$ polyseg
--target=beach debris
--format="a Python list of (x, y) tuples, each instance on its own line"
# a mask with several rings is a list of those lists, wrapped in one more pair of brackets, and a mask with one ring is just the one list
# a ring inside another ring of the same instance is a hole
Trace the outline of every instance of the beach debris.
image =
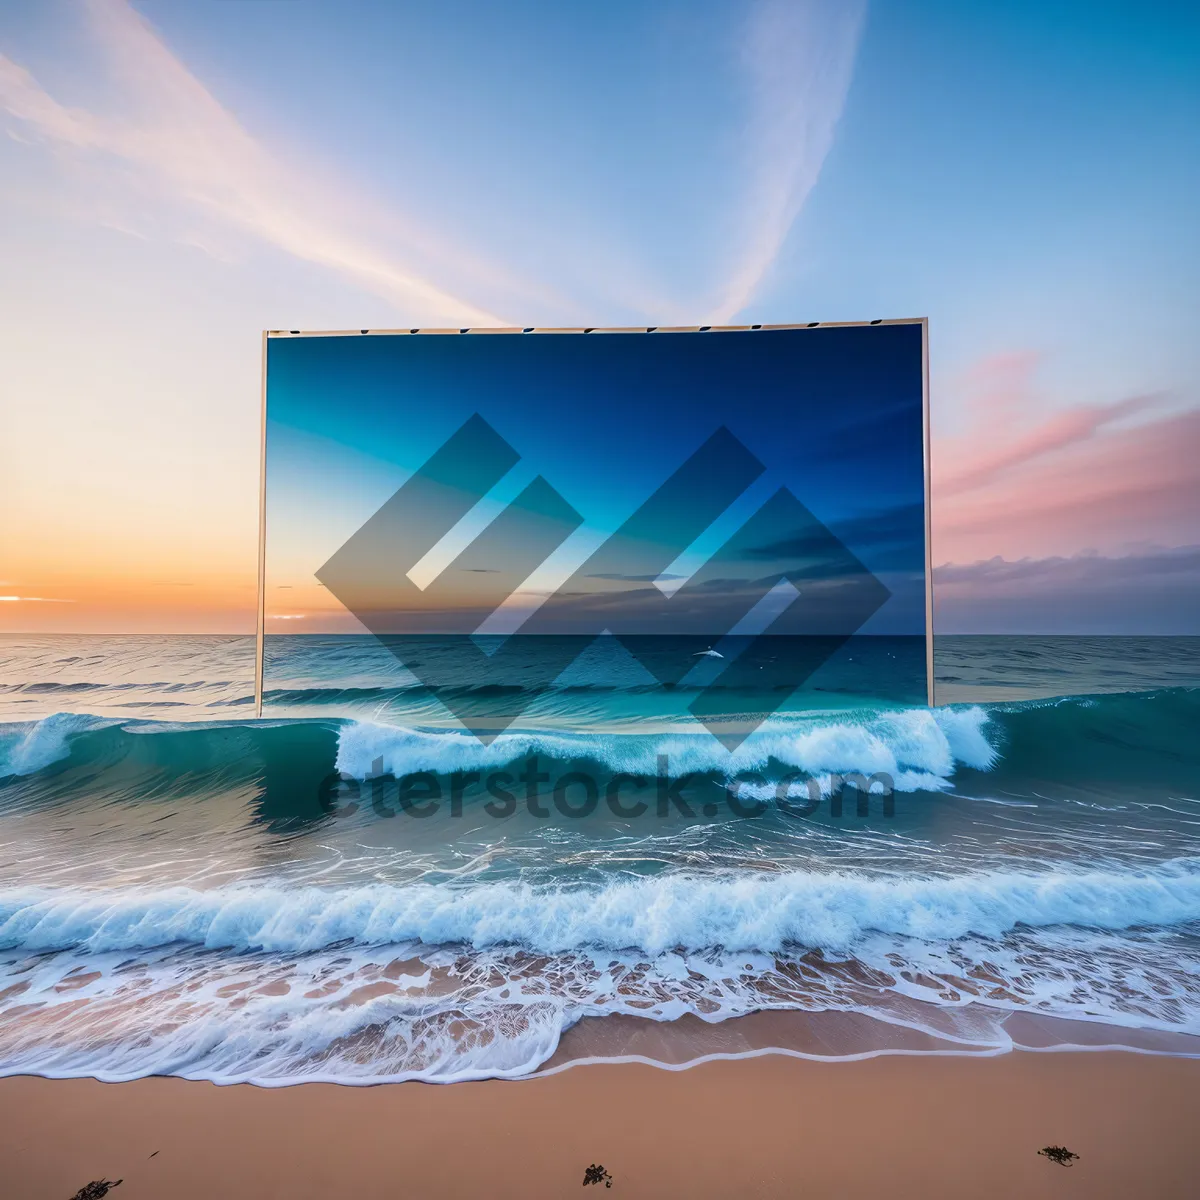
[(1037, 1152), (1041, 1156), (1046, 1157), (1057, 1164), (1068, 1167), (1074, 1165), (1074, 1160), (1078, 1160), (1080, 1156), (1063, 1146), (1052, 1146), (1045, 1146)]
[(100, 1200), (108, 1194), (111, 1189), (120, 1185), (122, 1180), (111, 1181), (106, 1179), (91, 1181), (76, 1193), (72, 1200)]
[(606, 1171), (602, 1165), (595, 1164), (591, 1164), (585, 1171), (583, 1182), (584, 1186), (603, 1182), (606, 1188), (611, 1188), (612, 1184), (612, 1177), (610, 1173)]
[(157, 1150), (152, 1153), (152, 1154), (148, 1156), (148, 1159), (151, 1159), (161, 1152)]

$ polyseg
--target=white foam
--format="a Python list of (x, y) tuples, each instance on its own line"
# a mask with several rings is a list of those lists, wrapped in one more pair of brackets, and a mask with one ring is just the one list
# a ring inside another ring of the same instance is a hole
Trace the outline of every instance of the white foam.
[[(619, 1014), (667, 1023), (689, 1013), (710, 1024), (763, 1009), (851, 1012), (929, 1034), (937, 1045), (972, 1053), (1008, 1050), (1007, 1016), (1024, 1011), (1102, 1023), (1099, 1043), (1137, 1047), (1148, 1039), (1118, 1029), (1166, 1033), (1157, 1043), (1187, 1054), (1200, 1027), (1200, 963), (1187, 937), (1117, 934), (1062, 928), (1046, 931), (1019, 930), (1000, 939), (969, 937), (947, 944), (872, 933), (856, 948), (857, 970), (837, 957), (754, 951), (568, 952), (541, 958), (511, 947), (476, 950), (403, 944), (370, 948), (339, 946), (306, 954), (222, 953), (172, 945), (144, 953), (60, 951), (0, 963), (0, 1070), (0, 1074), (91, 1075), (110, 1081), (159, 1074), (273, 1086), (317, 1080), (360, 1084), (415, 1079), (437, 1082), (530, 1074), (555, 1053), (562, 1033), (582, 1018)], [(849, 1044), (828, 1057), (856, 1058), (871, 1051)]]
[(959, 763), (979, 769), (990, 769), (997, 757), (984, 732), (989, 717), (981, 707), (950, 710), (906, 709), (880, 712), (804, 714), (767, 721), (732, 752), (707, 733), (624, 734), (515, 732), (502, 734), (486, 745), (469, 733), (427, 731), (360, 721), (349, 722), (340, 729), (336, 766), (342, 773), (362, 780), (377, 774), (401, 775), (425, 771), (447, 774), (455, 771), (496, 770), (534, 754), (552, 759), (597, 761), (612, 771), (654, 777), (663, 757), (673, 778), (690, 773), (711, 773), (731, 777), (741, 772), (764, 771), (772, 762), (816, 776), (854, 773), (891, 775), (897, 791), (946, 787)]
[(68, 757), (70, 752), (69, 741), (72, 735), (113, 723), (90, 715), (69, 713), (56, 713), (28, 726), (17, 726), (18, 732), (0, 757), (0, 776), (9, 775), (28, 776)]
[(178, 942), (207, 947), (288, 953), (317, 950), (337, 942), (376, 945), (413, 941), (481, 947), (513, 945), (548, 953), (594, 948), (661, 953), (677, 947), (775, 951), (790, 946), (845, 950), (871, 931), (939, 941), (973, 934), (997, 937), (1020, 924), (1031, 927), (1070, 925), (1114, 930), (1200, 919), (1200, 870), (1194, 860), (1182, 860), (1150, 870), (1049, 871), (1038, 875), (1004, 871), (944, 878), (870, 877), (851, 872), (712, 875), (668, 874), (589, 887), (535, 887), (525, 883), (373, 885), (337, 888), (258, 886), (112, 890), (16, 888), (0, 889), (0, 947), (38, 951), (82, 947), (95, 952), (156, 947)]
[(997, 751), (988, 741), (984, 733), (988, 718), (986, 712), (977, 705), (964, 708), (941, 708), (933, 710), (934, 719), (947, 740), (950, 752), (957, 761), (979, 770), (988, 770), (993, 767), (999, 756)]

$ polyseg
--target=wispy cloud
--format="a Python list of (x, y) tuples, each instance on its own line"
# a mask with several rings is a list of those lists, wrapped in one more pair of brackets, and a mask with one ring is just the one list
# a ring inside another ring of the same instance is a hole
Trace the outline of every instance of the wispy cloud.
[(1148, 546), (1126, 555), (1101, 555), (1094, 553), (1042, 558), (1025, 558), (1013, 561), (996, 556), (991, 559), (969, 564), (947, 564), (935, 569), (935, 582), (942, 585), (964, 584), (980, 584), (992, 587), (1034, 581), (1068, 582), (1081, 587), (1144, 579), (1150, 576), (1188, 574), (1200, 578), (1200, 545), (1164, 548)]
[[(580, 300), (560, 293), (551, 279), (528, 279), (382, 203), (374, 207), (361, 188), (339, 186), (330, 173), (294, 165), (258, 140), (187, 67), (127, 0), (85, 0), (83, 7), (98, 59), (77, 72), (87, 101), (70, 105), (21, 64), (0, 54), (0, 108), (10, 116), (7, 133), (21, 143), (47, 145), (74, 168), (88, 171), (87, 185), (55, 196), (56, 204), (139, 238), (182, 213), (171, 235), (221, 261), (236, 260), (236, 238), (249, 237), (307, 263), (316, 264), (395, 306), (409, 321), (477, 326), (512, 324), (510, 309), (564, 316), (578, 309)], [(728, 168), (742, 180), (730, 262), (711, 245), (695, 247), (695, 257), (720, 271), (709, 322), (725, 323), (746, 307), (766, 278), (822, 168), (846, 99), (865, 13), (865, 0), (763, 0), (750, 12), (739, 57), (749, 105), (739, 153)], [(634, 251), (617, 288), (655, 297), (652, 310), (677, 307), (661, 299), (672, 291), (670, 280), (650, 281)], [(607, 268), (597, 262), (575, 291), (591, 292)], [(695, 298), (683, 306), (688, 320), (696, 318)], [(113, 86), (97, 87), (98, 66)]]
[(998, 557), (975, 563), (939, 567), (935, 572), (936, 627), (942, 633), (1043, 633), (1070, 632), (1170, 634), (1200, 634), (1200, 546), (1191, 545), (1168, 548), (1147, 546), (1125, 555), (1084, 554), (1010, 560)]
[(120, 113), (65, 106), (48, 93), (27, 69), (0, 54), (0, 106), (19, 123), (23, 141), (33, 134), (62, 151), (106, 162), (134, 185), (304, 261), (325, 267), (403, 310), (470, 325), (504, 325), (502, 319), (465, 296), (451, 292), (411, 266), (390, 247), (361, 236), (354, 218), (363, 208), (352, 196), (333, 194), (310, 173), (293, 170), (270, 154), (172, 53), (147, 22), (124, 0), (88, 0), (86, 7), (96, 39), (119, 86)]
[(751, 88), (750, 118), (746, 127), (746, 187), (738, 224), (745, 237), (709, 321), (727, 323), (750, 302), (775, 262), (789, 232), (817, 180), (832, 143), (849, 87), (866, 8), (862, 0), (765, 0), (753, 11), (743, 51)]
[(15, 603), (75, 603), (75, 600), (34, 596), (6, 595), (0, 595), (0, 602)]
[(947, 496), (973, 490), (990, 483), (1009, 471), (1015, 470), (1091, 439), (1101, 430), (1128, 416), (1144, 411), (1160, 398), (1152, 396), (1136, 396), (1105, 404), (1084, 405), (1053, 414), (1030, 429), (1018, 430), (999, 442), (989, 438), (978, 443), (973, 452), (939, 474), (938, 483), (939, 496)]

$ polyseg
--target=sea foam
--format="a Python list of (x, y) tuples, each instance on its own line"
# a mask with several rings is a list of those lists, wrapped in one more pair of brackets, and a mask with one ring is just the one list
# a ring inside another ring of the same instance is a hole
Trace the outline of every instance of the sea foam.
[(106, 719), (84, 714), (61, 712), (31, 723), (4, 726), (0, 749), (0, 778), (7, 775), (26, 776), (31, 775), (67, 758), (70, 752), (70, 741), (73, 736), (116, 723)]
[(985, 732), (989, 715), (979, 706), (960, 709), (925, 709), (809, 714), (767, 721), (731, 752), (709, 733), (604, 733), (511, 732), (502, 734), (486, 744), (467, 732), (422, 730), (360, 721), (349, 722), (340, 729), (336, 766), (344, 774), (361, 780), (379, 774), (401, 775), (424, 771), (446, 774), (456, 771), (497, 769), (535, 754), (555, 760), (595, 762), (612, 771), (654, 776), (663, 764), (674, 779), (689, 773), (709, 773), (731, 777), (741, 772), (766, 770), (772, 763), (815, 776), (853, 772), (889, 774), (899, 791), (946, 787), (958, 764), (986, 771), (998, 757)]
[(145, 949), (177, 943), (237, 951), (308, 952), (339, 943), (375, 946), (407, 942), (480, 948), (509, 944), (538, 952), (639, 949), (652, 955), (676, 948), (774, 951), (792, 946), (846, 951), (871, 932), (942, 941), (972, 935), (996, 937), (1016, 927), (1075, 926), (1111, 930), (1200, 920), (1200, 862), (1180, 860), (1145, 871), (1101, 870), (979, 873), (943, 878), (871, 877), (849, 872), (700, 876), (676, 873), (584, 887), (541, 886), (512, 882), (457, 886), (416, 883), (332, 888), (241, 885), (207, 890), (179, 887), (160, 889), (7, 888), (0, 891), (0, 948), (38, 952), (74, 948), (95, 952)]

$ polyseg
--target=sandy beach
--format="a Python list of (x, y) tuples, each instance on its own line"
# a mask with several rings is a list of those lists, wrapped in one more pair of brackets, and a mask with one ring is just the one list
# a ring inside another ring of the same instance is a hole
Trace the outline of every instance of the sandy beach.
[[(774, 1055), (667, 1070), (632, 1063), (584, 1065), (538, 1078), (435, 1086), (416, 1083), (359, 1087), (313, 1084), (270, 1089), (156, 1077), (122, 1084), (20, 1077), (0, 1080), (2, 1194), (15, 1200), (66, 1200), (91, 1179), (123, 1179), (118, 1200), (277, 1197), (548, 1197), (578, 1195), (587, 1166), (600, 1163), (612, 1176), (611, 1194), (633, 1197), (842, 1196), (1168, 1198), (1194, 1196), (1200, 1159), (1193, 1118), (1200, 1095), (1200, 1061), (1117, 1052), (1015, 1053), (988, 1058), (889, 1055), (859, 1062), (825, 1063)], [(1081, 1156), (1069, 1169), (1036, 1154), (1047, 1144), (1063, 1144)]]

